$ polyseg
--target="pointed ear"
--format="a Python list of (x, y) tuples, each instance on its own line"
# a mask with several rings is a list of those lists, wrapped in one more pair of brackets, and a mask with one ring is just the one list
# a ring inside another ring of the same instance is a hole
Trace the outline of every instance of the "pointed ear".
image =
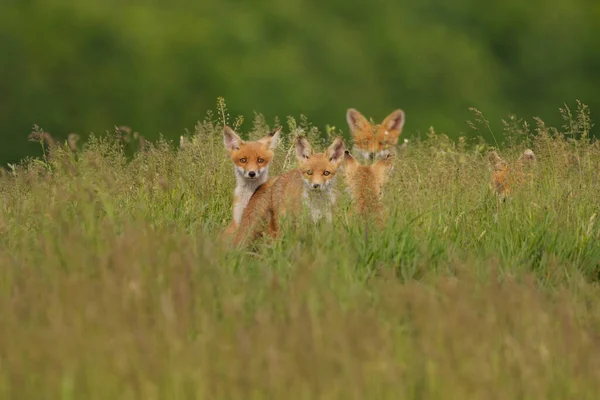
[(357, 110), (353, 108), (347, 110), (346, 118), (351, 132), (359, 130), (368, 130), (371, 126), (370, 122)]
[(272, 131), (266, 136), (260, 139), (259, 142), (264, 143), (262, 144), (266, 145), (272, 150), (276, 148), (278, 144), (282, 127), (280, 127), (282, 126), (278, 127)]
[(389, 131), (402, 131), (405, 121), (405, 114), (403, 110), (397, 109), (387, 116), (382, 124), (385, 129)]
[(347, 173), (353, 173), (357, 170), (360, 165), (356, 159), (350, 154), (349, 150), (345, 150), (344, 155), (344, 166)]
[(307, 139), (303, 136), (299, 136), (296, 141), (296, 153), (298, 161), (303, 162), (307, 160), (312, 154), (312, 148), (310, 144)]
[(389, 155), (384, 159), (382, 159), (373, 164), (371, 167), (374, 173), (374, 177), (376, 185), (381, 189), (389, 179), (391, 170), (393, 169), (393, 155)]
[(381, 176), (386, 176), (390, 171), (393, 166), (393, 161), (394, 157), (392, 154), (388, 154), (385, 158), (379, 160), (372, 165), (373, 170), (377, 173), (383, 175)]
[(342, 158), (344, 154), (345, 144), (342, 137), (338, 136), (329, 147), (326, 151), (326, 155), (330, 162), (336, 163), (341, 162)]
[(228, 126), (225, 126), (223, 132), (224, 139), (224, 143), (225, 147), (228, 151), (239, 150), (240, 146), (244, 141), (235, 133), (233, 129)]

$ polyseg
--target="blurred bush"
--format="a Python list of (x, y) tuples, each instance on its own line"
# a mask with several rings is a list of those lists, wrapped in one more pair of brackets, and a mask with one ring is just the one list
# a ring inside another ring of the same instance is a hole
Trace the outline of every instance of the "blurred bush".
[(514, 112), (527, 117), (540, 116), (550, 120), (564, 103), (581, 99), (593, 110), (600, 108), (600, 100), (595, 94), (600, 78), (600, 3), (590, 0), (549, 0), (480, 2), (473, 0), (372, 1), (368, 2), (339, 1), (257, 0), (250, 2), (219, 0), (152, 2), (104, 0), (4, 0), (0, 19), (0, 162), (14, 161), (39, 149), (26, 139), (35, 123), (62, 140), (72, 131), (82, 135), (92, 132), (101, 133), (123, 123), (149, 138), (175, 138), (203, 118), (219, 96), (226, 97), (232, 115), (242, 114), (251, 119), (254, 110), (265, 114), (266, 118), (306, 115), (319, 126), (331, 124), (347, 132), (345, 110), (354, 106), (377, 121), (399, 106), (407, 111), (406, 135), (427, 131), (430, 125), (453, 136), (468, 132), (469, 106), (485, 111), (495, 129), (501, 130), (501, 119)]

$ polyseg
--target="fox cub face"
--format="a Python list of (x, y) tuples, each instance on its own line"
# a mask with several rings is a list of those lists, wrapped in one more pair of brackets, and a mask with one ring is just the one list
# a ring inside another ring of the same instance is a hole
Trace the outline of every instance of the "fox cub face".
[(230, 127), (225, 126), (223, 134), (225, 147), (228, 151), (235, 168), (235, 174), (248, 180), (257, 180), (268, 175), (268, 167), (274, 156), (274, 150), (278, 143), (281, 127), (277, 128), (261, 139), (254, 141), (243, 141)]
[(305, 188), (308, 192), (313, 191), (319, 192), (329, 190), (334, 183), (338, 169), (342, 161), (345, 148), (345, 143), (341, 137), (337, 137), (324, 153), (313, 153), (311, 146), (305, 137), (298, 137), (296, 144), (296, 152), (299, 168), (301, 172)]
[(391, 153), (397, 144), (405, 122), (405, 114), (403, 110), (397, 109), (387, 116), (381, 124), (371, 124), (360, 112), (353, 108), (349, 108), (346, 117), (354, 142), (354, 150), (366, 159), (373, 160), (376, 158), (384, 158)]

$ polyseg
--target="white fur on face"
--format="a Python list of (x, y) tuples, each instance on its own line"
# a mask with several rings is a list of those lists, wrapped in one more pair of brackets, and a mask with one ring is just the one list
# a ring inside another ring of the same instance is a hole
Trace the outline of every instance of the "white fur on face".
[(239, 166), (235, 166), (236, 186), (234, 193), (236, 200), (233, 209), (233, 219), (238, 225), (241, 221), (243, 213), (250, 199), (257, 188), (268, 180), (268, 165), (258, 170), (257, 170), (254, 178), (250, 178), (245, 170)]
[(371, 153), (370, 152), (358, 149), (353, 149), (353, 152), (357, 152), (365, 161), (375, 161), (379, 159), (383, 159), (387, 157), (387, 156), (392, 153), (390, 149), (386, 149), (379, 152), (375, 153), (373, 158), (371, 158)]
[(382, 159), (387, 157), (391, 152), (391, 150), (387, 149), (385, 149), (376, 154), (376, 158)]
[(336, 197), (333, 189), (331, 191), (335, 178), (329, 180), (327, 184), (317, 189), (314, 188), (311, 183), (304, 179), (303, 204), (309, 210), (312, 220), (316, 223), (324, 216), (328, 222), (332, 222), (332, 208), (336, 202)]
[(236, 174), (245, 179), (252, 180), (256, 180), (263, 176), (263, 175), (268, 174), (268, 165), (262, 168), (256, 169), (258, 170), (252, 170), (257, 174), (253, 177), (250, 177), (249, 174), (250, 171), (248, 171), (242, 167), (236, 165), (235, 168)]
[(367, 151), (361, 150), (360, 149), (359, 153), (363, 158), (368, 160), (370, 157), (370, 155), (371, 153)]
[(305, 192), (310, 193), (315, 193), (326, 192), (326, 193), (330, 191), (334, 183), (335, 183), (336, 178), (334, 175), (334, 177), (321, 183), (318, 188), (316, 188), (312, 185), (314, 184), (304, 177), (303, 176), (304, 188)]
[(369, 161), (373, 160), (370, 157), (371, 153), (355, 146), (352, 149), (352, 154), (356, 154), (357, 155), (365, 161)]

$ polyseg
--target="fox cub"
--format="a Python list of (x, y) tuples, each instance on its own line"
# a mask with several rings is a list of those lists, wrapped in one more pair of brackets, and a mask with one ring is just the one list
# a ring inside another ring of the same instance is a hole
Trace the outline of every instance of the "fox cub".
[(314, 153), (310, 144), (305, 137), (299, 137), (296, 141), (296, 156), (299, 167), (273, 178), (258, 188), (250, 200), (243, 214), (239, 227), (234, 236), (234, 242), (237, 246), (248, 239), (252, 240), (261, 235), (266, 230), (272, 238), (278, 236), (280, 229), (280, 217), (289, 216), (294, 219), (306, 208), (315, 222), (325, 217), (328, 222), (332, 220), (332, 209), (336, 203), (336, 197), (335, 190), (337, 173), (342, 163), (345, 147), (342, 137), (337, 137), (324, 153)]
[(233, 163), (236, 181), (232, 210), (233, 214), (231, 222), (225, 231), (226, 235), (234, 232), (240, 224), (243, 212), (247, 205), (251, 197), (258, 187), (268, 181), (269, 177), (269, 167), (274, 155), (274, 150), (277, 146), (280, 137), (281, 127), (275, 129), (261, 139), (254, 141), (245, 141), (240, 138), (232, 128), (225, 126), (223, 132), (224, 144)]
[(535, 164), (536, 158), (532, 150), (526, 149), (516, 162), (512, 166), (498, 155), (497, 151), (492, 151), (488, 154), (488, 158), (492, 170), (490, 186), (502, 200), (513, 193), (514, 189), (525, 182), (530, 181), (533, 177), (533, 168)]
[(389, 114), (380, 125), (371, 124), (360, 112), (353, 108), (347, 110), (346, 117), (354, 143), (352, 151), (358, 154), (366, 160), (373, 161), (378, 158), (384, 158), (392, 152), (397, 144), (405, 122), (405, 114), (403, 110), (398, 109)]
[(383, 223), (383, 218), (384, 206), (382, 202), (383, 188), (389, 177), (389, 174), (393, 167), (393, 157), (390, 153), (384, 158), (377, 161), (371, 165), (361, 165), (346, 149), (344, 159), (345, 178), (352, 200), (354, 209), (362, 218), (374, 218), (377, 223)]

